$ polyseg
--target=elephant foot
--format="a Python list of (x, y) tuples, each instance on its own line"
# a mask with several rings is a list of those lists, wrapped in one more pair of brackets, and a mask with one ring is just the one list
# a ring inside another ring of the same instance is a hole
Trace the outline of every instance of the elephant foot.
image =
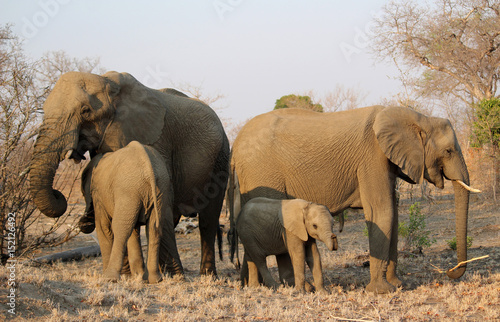
[(103, 276), (107, 281), (114, 282), (118, 282), (120, 279), (120, 273), (118, 272), (110, 271), (108, 270), (104, 272)]
[(280, 285), (281, 284), (277, 283), (275, 281), (271, 283), (268, 283), (265, 285), (275, 291), (279, 289)]
[(366, 287), (366, 291), (371, 292), (378, 294), (384, 294), (394, 292), (396, 291), (396, 287), (389, 283), (384, 279), (385, 280), (379, 279), (381, 280), (372, 280)]
[(403, 286), (403, 282), (396, 276), (387, 276), (387, 281), (392, 285), (397, 288)]
[(120, 274), (125, 275), (131, 275), (132, 273), (129, 262), (127, 257), (126, 256), (123, 262), (123, 265), (121, 269)]
[(163, 279), (161, 275), (162, 274), (155, 273), (151, 273), (153, 274), (145, 274), (148, 276), (145, 279), (147, 280), (149, 284), (155, 284), (161, 282)]
[(319, 288), (316, 290), (316, 293), (323, 294), (321, 295), (325, 295), (329, 294), (327, 290), (323, 287)]
[(305, 290), (309, 293), (310, 291), (311, 293), (316, 291), (315, 287), (307, 281), (306, 281), (304, 285)]
[(81, 218), (78, 224), (78, 226), (81, 232), (85, 234), (88, 234), (92, 233), (95, 229), (95, 223), (93, 218), (89, 218), (84, 216), (84, 217)]
[[(247, 281), (246, 285), (249, 287), (254, 288), (256, 288), (260, 286), (261, 284), (257, 281)], [(242, 282), (242, 286), (245, 286), (244, 282), (243, 284)]]
[(211, 267), (202, 267), (200, 270), (200, 275), (212, 275), (216, 277), (217, 275), (216, 270), (214, 266), (209, 266)]
[(184, 271), (182, 267), (174, 269), (163, 269), (162, 271), (168, 275), (169, 277), (182, 276), (183, 278), (184, 274)]

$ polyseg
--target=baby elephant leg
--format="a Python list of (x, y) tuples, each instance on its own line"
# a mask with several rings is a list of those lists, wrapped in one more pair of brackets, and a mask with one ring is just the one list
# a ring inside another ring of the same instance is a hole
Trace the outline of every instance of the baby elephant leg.
[(258, 254), (249, 253), (245, 249), (245, 254), (247, 262), (248, 268), (249, 281), (248, 285), (251, 287), (255, 287), (260, 285), (259, 283), (259, 279), (258, 272), (262, 276), (264, 285), (271, 288), (278, 289), (279, 285), (272, 277), (271, 273), (267, 267), (266, 257)]
[(130, 268), (132, 276), (139, 276), (143, 279), (145, 271), (144, 268), (144, 261), (143, 257), (141, 244), (140, 239), (140, 227), (136, 226), (133, 231), (127, 243), (127, 250)]
[(314, 283), (317, 291), (321, 293), (327, 293), (324, 287), (321, 261), (320, 254), (317, 247), (317, 245), (315, 242), (310, 245), (306, 247), (306, 261), (313, 275)]
[(146, 226), (146, 233), (148, 237), (148, 247), (147, 266), (146, 264), (147, 270), (146, 277), (149, 283), (157, 283), (162, 280), (162, 276), (159, 269), (160, 238), (159, 229), (155, 225), (154, 221), (150, 220)]

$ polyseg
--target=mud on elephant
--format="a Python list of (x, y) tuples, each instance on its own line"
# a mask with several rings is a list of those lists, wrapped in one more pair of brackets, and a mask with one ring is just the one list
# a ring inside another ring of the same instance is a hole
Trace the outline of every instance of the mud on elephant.
[[(127, 73), (109, 72), (101, 76), (87, 73), (71, 72), (61, 76), (44, 104), (44, 117), (35, 146), (30, 173), (30, 187), (36, 206), (48, 217), (59, 217), (66, 211), (67, 203), (62, 193), (52, 188), (55, 173), (59, 163), (66, 158), (81, 161), (86, 151), (90, 151), (92, 155), (116, 151), (134, 140), (146, 145), (150, 145), (160, 153), (168, 170), (172, 174), (171, 187), (173, 194), (172, 210), (175, 226), (182, 215), (199, 214), (202, 255), (200, 269), (201, 274), (216, 273), (214, 244), (228, 175), (229, 144), (221, 122), (215, 112), (208, 105), (172, 90), (154, 90), (143, 85)], [(160, 259), (162, 266), (172, 265), (172, 258)], [(162, 241), (161, 248), (168, 249), (167, 243)]]

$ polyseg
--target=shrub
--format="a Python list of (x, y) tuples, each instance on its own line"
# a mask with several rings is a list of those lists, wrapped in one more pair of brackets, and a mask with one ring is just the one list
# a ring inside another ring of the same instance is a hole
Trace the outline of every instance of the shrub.
[(423, 248), (430, 247), (437, 240), (428, 238), (430, 232), (426, 230), (425, 215), (421, 213), (420, 203), (416, 202), (409, 207), (409, 221), (404, 221), (399, 223), (398, 230), (399, 235), (403, 238), (404, 245), (402, 250), (421, 252)]
[[(456, 237), (454, 237), (451, 239), (446, 241), (450, 249), (455, 251), (457, 248), (457, 244)], [(467, 249), (469, 249), (472, 245), (473, 241), (473, 237), (472, 236), (468, 236), (467, 239)]]

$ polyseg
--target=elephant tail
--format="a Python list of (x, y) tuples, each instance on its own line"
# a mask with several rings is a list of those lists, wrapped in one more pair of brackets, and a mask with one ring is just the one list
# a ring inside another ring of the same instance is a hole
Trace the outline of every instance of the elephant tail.
[(228, 242), (230, 246), (230, 259), (234, 264), (234, 258), (236, 254), (236, 261), (235, 265), (238, 270), (242, 266), (240, 265), (238, 247), (238, 237), (235, 224), (238, 215), (241, 209), (241, 198), (240, 193), (239, 184), (236, 172), (234, 168), (234, 164), (231, 163), (230, 175), (229, 178), (227, 194), (227, 204), (229, 205), (230, 219), (230, 229), (228, 235)]
[(152, 163), (154, 159), (160, 158), (156, 151), (152, 150), (151, 148), (140, 145), (141, 151), (145, 153), (145, 157), (142, 163), (145, 172), (147, 177), (150, 184), (151, 192), (150, 202), (152, 201), (153, 212), (151, 210), (149, 221), (157, 228), (161, 231), (160, 226), (161, 228), (160, 222), (165, 205), (162, 199), (162, 195), (169, 192), (167, 191), (162, 191), (165, 185), (164, 179), (167, 177), (162, 171), (166, 171), (166, 169), (159, 170), (154, 168)]
[(223, 242), (222, 237), (222, 230), (220, 225), (218, 225), (218, 227), (216, 237), (217, 237), (219, 253), (219, 257), (222, 262), (223, 259), (223, 255), (222, 246)]

